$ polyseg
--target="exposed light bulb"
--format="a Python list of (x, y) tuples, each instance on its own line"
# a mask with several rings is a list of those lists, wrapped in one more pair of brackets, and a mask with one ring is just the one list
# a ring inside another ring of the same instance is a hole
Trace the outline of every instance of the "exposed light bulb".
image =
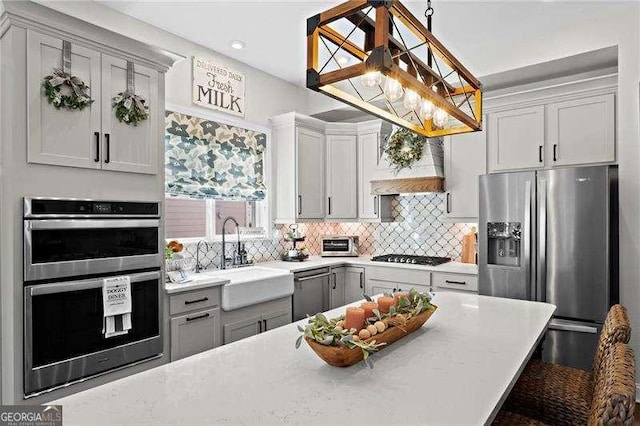
[(393, 102), (401, 98), (403, 94), (403, 89), (401, 84), (396, 80), (388, 76), (385, 80), (384, 89), (383, 89), (385, 97), (389, 102)]
[(437, 108), (434, 113), (433, 118), (433, 123), (438, 127), (442, 127), (447, 123), (448, 119), (448, 114), (443, 110), (439, 108)]
[(230, 46), (234, 49), (239, 50), (245, 48), (246, 44), (243, 41), (239, 40), (233, 40), (230, 42)]
[(362, 86), (369, 88), (375, 87), (380, 85), (382, 80), (382, 74), (378, 71), (373, 71), (363, 74), (360, 78), (360, 82)]
[(433, 116), (434, 106), (432, 102), (427, 100), (423, 100), (420, 107), (420, 114), (423, 119), (424, 120), (428, 120), (432, 118)]
[(404, 107), (410, 110), (413, 110), (420, 105), (421, 98), (415, 91), (408, 89), (406, 91), (405, 89), (404, 100)]

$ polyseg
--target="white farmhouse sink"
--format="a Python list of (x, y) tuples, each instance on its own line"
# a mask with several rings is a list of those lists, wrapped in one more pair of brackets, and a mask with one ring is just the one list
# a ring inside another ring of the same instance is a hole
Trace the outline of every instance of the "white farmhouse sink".
[(212, 276), (229, 279), (231, 281), (222, 287), (222, 301), (221, 306), (223, 310), (229, 311), (256, 304), (289, 296), (293, 294), (294, 290), (294, 282), (292, 273), (284, 270), (260, 267), (256, 266), (207, 272), (197, 274), (203, 278)]

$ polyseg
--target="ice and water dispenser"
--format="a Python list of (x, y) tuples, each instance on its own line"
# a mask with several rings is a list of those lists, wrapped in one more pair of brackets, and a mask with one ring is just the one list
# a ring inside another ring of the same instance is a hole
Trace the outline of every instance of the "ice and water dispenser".
[(488, 252), (488, 264), (507, 266), (520, 266), (521, 250), (521, 222), (487, 222)]

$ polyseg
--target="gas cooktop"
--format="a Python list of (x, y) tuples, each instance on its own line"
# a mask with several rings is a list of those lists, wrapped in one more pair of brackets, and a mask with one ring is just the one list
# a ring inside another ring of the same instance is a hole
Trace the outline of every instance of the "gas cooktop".
[(387, 254), (385, 255), (375, 256), (370, 260), (375, 261), (383, 262), (400, 263), (421, 265), (436, 266), (451, 261), (451, 258), (442, 257), (422, 256), (411, 255), (391, 254)]

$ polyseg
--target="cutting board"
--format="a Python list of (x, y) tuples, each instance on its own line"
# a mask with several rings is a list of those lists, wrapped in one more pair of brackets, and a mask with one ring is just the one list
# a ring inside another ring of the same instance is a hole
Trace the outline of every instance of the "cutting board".
[(463, 236), (462, 242), (462, 246), (461, 263), (476, 263), (476, 250), (475, 246), (476, 240), (476, 235), (477, 231), (475, 227), (472, 227), (471, 232)]

